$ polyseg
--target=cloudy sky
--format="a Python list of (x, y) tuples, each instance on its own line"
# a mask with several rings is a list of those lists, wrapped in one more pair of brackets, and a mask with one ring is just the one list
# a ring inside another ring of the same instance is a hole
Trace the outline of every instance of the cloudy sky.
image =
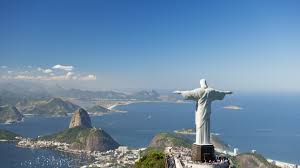
[(300, 91), (300, 1), (294, 0), (284, 0), (218, 1), (176, 1), (172, 0), (158, 1), (124, 0), (80, 1), (76, 0), (28, 1), (17, 0), (11, 1), (0, 1), (0, 80), (12, 79), (16, 80), (76, 82), (95, 88), (190, 88), (197, 87), (200, 78), (206, 78), (211, 85), (218, 88), (236, 90)]
[(2, 80), (28, 80), (35, 81), (33, 80), (48, 81), (56, 81), (77, 80), (96, 80), (96, 75), (91, 74), (85, 75), (82, 74), (75, 71), (73, 66), (67, 65), (62, 65), (58, 64), (51, 67), (44, 67), (46, 68), (28, 66), (15, 68), (11, 68), (5, 65), (0, 66), (1, 70), (1, 76)]

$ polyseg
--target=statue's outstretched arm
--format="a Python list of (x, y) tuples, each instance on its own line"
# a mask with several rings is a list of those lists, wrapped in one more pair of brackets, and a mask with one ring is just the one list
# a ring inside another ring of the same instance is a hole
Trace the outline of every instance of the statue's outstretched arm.
[(178, 94), (182, 94), (182, 91), (175, 91), (172, 93)]
[(218, 90), (214, 90), (217, 92), (224, 94), (233, 94), (233, 92), (231, 91), (226, 91)]
[(197, 100), (198, 99), (197, 95), (197, 91), (196, 90), (192, 90), (190, 91), (174, 91), (173, 93), (182, 95), (184, 99), (189, 100)]
[(232, 94), (234, 92), (230, 91), (222, 91), (226, 94)]

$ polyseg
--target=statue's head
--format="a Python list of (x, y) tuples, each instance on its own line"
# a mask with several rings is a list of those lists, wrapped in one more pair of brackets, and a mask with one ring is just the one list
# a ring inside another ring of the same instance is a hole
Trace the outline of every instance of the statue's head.
[(201, 79), (200, 82), (200, 87), (206, 89), (204, 88), (208, 88), (208, 86), (205, 79)]

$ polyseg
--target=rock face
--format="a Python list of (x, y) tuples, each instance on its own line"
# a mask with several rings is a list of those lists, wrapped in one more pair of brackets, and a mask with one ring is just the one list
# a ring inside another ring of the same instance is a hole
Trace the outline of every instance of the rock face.
[(84, 109), (80, 108), (76, 110), (73, 115), (71, 119), (71, 121), (69, 127), (69, 128), (73, 128), (78, 126), (91, 127), (89, 128), (93, 127), (91, 125), (91, 120), (88, 114)]
[(119, 145), (110, 135), (103, 130), (101, 129), (93, 128), (91, 128), (83, 131), (85, 131), (85, 134), (87, 134), (85, 138), (79, 138), (79, 141), (77, 141), (71, 144), (71, 148), (79, 150), (96, 151), (106, 151), (114, 149), (116, 149)]
[(4, 106), (0, 106), (0, 123), (12, 123), (21, 121), (23, 118), (23, 116), (18, 110), (15, 106), (5, 105)]

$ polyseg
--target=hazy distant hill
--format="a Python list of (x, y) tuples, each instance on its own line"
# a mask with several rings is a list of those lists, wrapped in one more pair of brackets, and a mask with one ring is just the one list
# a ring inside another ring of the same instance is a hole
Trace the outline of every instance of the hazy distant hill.
[(152, 91), (142, 91), (136, 92), (131, 95), (127, 96), (132, 99), (143, 100), (159, 100), (160, 94), (154, 90), (150, 90)]
[(22, 82), (18, 84), (10, 83), (0, 83), (0, 105), (6, 105), (6, 104), (15, 106), (18, 102), (27, 101), (45, 100), (50, 98), (52, 96), (39, 85), (28, 83), (22, 83)]
[(3, 105), (5, 106), (0, 106), (0, 123), (12, 123), (21, 121), (23, 118), (23, 116), (18, 110), (15, 106), (7, 105)]
[(138, 91), (136, 92), (132, 91), (127, 93), (116, 91), (93, 91), (77, 89), (66, 89), (58, 85), (52, 86), (48, 86), (31, 82), (21, 82), (21, 81), (17, 83), (13, 82), (4, 83), (0, 83), (0, 105), (5, 105), (7, 104), (17, 106), (22, 108), (24, 106), (32, 105), (36, 103), (36, 101), (45, 101), (49, 99), (54, 97), (73, 98), (89, 101), (91, 100), (98, 99), (128, 100), (130, 99), (147, 101), (148, 100), (160, 100), (160, 94), (154, 90), (148, 91)]
[(93, 99), (100, 99), (98, 98), (107, 99), (125, 99), (127, 95), (124, 93), (112, 91), (92, 91), (76, 89), (69, 89), (57, 88), (56, 90), (52, 90), (51, 94), (54, 96), (59, 97), (68, 97), (82, 99), (88, 99), (86, 100)]
[(26, 110), (26, 114), (42, 115), (53, 116), (66, 116), (68, 112), (69, 113), (73, 113), (76, 109), (80, 108), (79, 106), (72, 103), (68, 101), (65, 101), (60, 98), (53, 98), (49, 100), (49, 101), (35, 105), (33, 108), (27, 111)]
[(160, 94), (153, 90), (151, 91), (142, 91), (130, 93), (131, 94), (127, 93), (112, 91), (91, 91), (76, 89), (63, 89), (61, 87), (59, 91), (57, 90), (51, 94), (58, 97), (68, 97), (82, 99), (86, 100), (93, 99), (127, 99), (146, 100), (159, 100), (159, 95)]

